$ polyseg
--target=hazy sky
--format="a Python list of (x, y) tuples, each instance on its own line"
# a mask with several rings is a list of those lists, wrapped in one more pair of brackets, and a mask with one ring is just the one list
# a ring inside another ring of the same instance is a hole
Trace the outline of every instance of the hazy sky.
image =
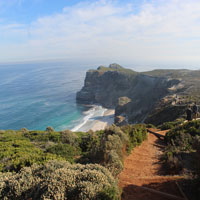
[(99, 62), (105, 63), (114, 62), (130, 64), (135, 63), (149, 64), (149, 63), (181, 65), (188, 66), (200, 66), (200, 0), (100, 0), (94, 1), (66, 0), (0, 0), (0, 62), (37, 60), (60, 59), (90, 63)]

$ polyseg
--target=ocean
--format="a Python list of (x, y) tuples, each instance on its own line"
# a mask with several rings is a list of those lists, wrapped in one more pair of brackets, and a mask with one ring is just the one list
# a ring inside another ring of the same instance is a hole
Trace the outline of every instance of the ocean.
[(81, 66), (75, 65), (59, 62), (61, 63), (41, 63), (0, 65), (0, 129), (6, 130), (11, 129), (17, 130), (24, 127), (30, 130), (45, 130), (49, 125), (57, 131), (68, 129), (75, 131), (86, 131), (90, 128), (88, 124), (92, 125), (95, 118), (99, 116), (103, 116), (105, 109), (97, 105), (90, 108), (85, 106), (76, 104), (76, 92), (80, 90), (84, 84), (85, 75), (87, 70), (95, 67)]

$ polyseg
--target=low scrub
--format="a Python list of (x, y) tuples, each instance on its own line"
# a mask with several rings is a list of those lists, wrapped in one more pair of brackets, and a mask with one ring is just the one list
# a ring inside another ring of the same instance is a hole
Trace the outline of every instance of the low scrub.
[(142, 143), (147, 136), (147, 132), (144, 125), (131, 125), (120, 127), (113, 125), (104, 130), (95, 132), (91, 131), (86, 133), (80, 132), (74, 133), (70, 131), (55, 132), (53, 129), (49, 128), (45, 131), (30, 131), (26, 129), (22, 129), (18, 131), (0, 131), (0, 199), (6, 200), (37, 199), (49, 199), (62, 200), (66, 199), (81, 200), (102, 200), (115, 200), (119, 199), (119, 193), (117, 183), (115, 179), (123, 169), (124, 154), (128, 153), (136, 146)]
[(39, 199), (44, 200), (48, 199), (63, 200), (69, 199), (78, 200), (119, 200), (119, 193), (117, 183), (108, 170), (100, 165), (94, 164), (85, 165), (77, 164), (72, 165), (66, 162), (51, 161), (42, 166), (43, 165), (34, 165), (30, 167), (23, 168), (19, 173), (8, 173), (0, 174), (0, 199), (5, 200), (14, 200), (28, 199), (37, 200)]
[(166, 133), (165, 141), (169, 144), (174, 145), (172, 146), (182, 147), (188, 150), (193, 147), (192, 146), (192, 145), (194, 137), (199, 135), (200, 137), (200, 121), (195, 120), (195, 121), (188, 122), (178, 126)]
[(178, 126), (169, 131), (166, 135), (165, 140), (167, 142), (167, 146), (164, 157), (165, 161), (165, 165), (169, 170), (173, 174), (183, 174), (188, 178), (182, 181), (186, 192), (190, 196), (191, 191), (192, 191), (194, 198), (191, 199), (199, 199), (200, 195), (200, 139), (200, 121), (194, 120), (195, 121), (188, 122)]
[(123, 132), (125, 132), (128, 136), (129, 140), (128, 141), (128, 145), (126, 147), (127, 153), (130, 154), (131, 150), (135, 147), (139, 145), (145, 140), (147, 139), (147, 131), (146, 126), (141, 124), (141, 125), (139, 124), (137, 125), (128, 125), (124, 126), (121, 128)]
[(191, 121), (178, 126), (172, 129), (166, 134), (165, 139), (167, 146), (166, 150), (165, 159), (167, 162), (167, 167), (168, 165), (170, 169), (174, 169), (172, 171), (180, 172), (184, 167), (184, 163), (182, 160), (191, 156), (197, 151), (198, 153), (198, 139), (197, 139), (200, 135), (200, 121)]
[(64, 130), (66, 131), (62, 131), (61, 134), (61, 142), (67, 144), (69, 144), (73, 146), (78, 146), (79, 144), (79, 140), (80, 142), (78, 135), (75, 133), (69, 130)]
[(64, 140), (61, 133), (57, 132), (35, 131), (29, 131), (26, 129), (22, 129), (18, 131), (7, 130), (0, 133), (0, 172), (13, 171), (17, 172), (23, 167), (30, 166), (35, 163), (38, 164), (43, 164), (50, 160), (55, 160), (53, 159), (62, 160), (66, 160), (72, 163), (81, 155), (81, 150), (78, 145), (75, 145), (74, 140), (68, 140), (72, 145), (68, 144), (62, 143), (62, 139), (67, 143), (67, 139)]
[(112, 125), (98, 135), (95, 136), (97, 137), (91, 146), (90, 145), (90, 150), (86, 156), (86, 157), (90, 162), (99, 163), (108, 168), (115, 177), (123, 170), (123, 158), (124, 154), (129, 153), (133, 148), (142, 143), (143, 140), (147, 138), (147, 131), (145, 126), (143, 125), (129, 125), (120, 127), (120, 128), (114, 125)]
[(80, 155), (80, 149), (78, 147), (74, 147), (68, 144), (64, 144), (61, 143), (53, 145), (46, 149), (46, 152), (60, 156), (71, 163), (73, 163), (75, 159), (75, 157)]
[[(22, 167), (26, 166), (30, 166), (35, 163), (41, 164), (44, 163), (49, 160), (56, 159), (60, 159), (62, 158), (56, 155), (57, 154), (46, 153), (41, 149), (32, 144), (29, 140), (23, 139), (23, 137), (20, 141), (20, 138), (16, 139), (14, 134), (14, 136), (11, 140), (8, 136), (5, 140), (1, 138), (0, 141), (0, 171), (19, 171)], [(13, 140), (12, 140), (14, 137), (15, 139)]]
[(167, 130), (172, 129), (184, 123), (184, 119), (180, 119), (182, 118), (175, 120), (177, 121), (170, 122), (166, 122), (159, 126), (157, 127), (160, 128), (162, 130)]

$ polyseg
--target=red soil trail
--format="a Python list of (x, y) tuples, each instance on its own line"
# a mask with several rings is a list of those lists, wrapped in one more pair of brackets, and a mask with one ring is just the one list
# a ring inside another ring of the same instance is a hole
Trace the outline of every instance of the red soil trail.
[[(166, 175), (166, 171), (162, 168), (162, 164), (160, 160), (160, 156), (162, 155), (165, 145), (164, 142), (154, 135), (149, 133), (148, 140), (144, 141), (141, 145), (135, 148), (129, 156), (125, 159), (124, 166), (124, 170), (120, 173), (119, 178), (119, 185), (123, 190), (122, 196), (121, 200), (164, 200), (177, 199), (172, 197), (164, 195), (166, 194), (173, 195), (176, 197), (180, 197), (180, 199), (183, 199), (179, 191), (175, 181), (182, 177), (176, 176), (172, 176)], [(165, 135), (166, 131), (158, 131), (156, 132), (162, 135)]]

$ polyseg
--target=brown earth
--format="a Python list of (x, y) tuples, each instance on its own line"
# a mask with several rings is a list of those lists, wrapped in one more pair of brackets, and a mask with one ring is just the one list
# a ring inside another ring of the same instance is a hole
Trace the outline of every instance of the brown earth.
[[(165, 146), (164, 142), (153, 134), (149, 133), (148, 136), (148, 140), (144, 141), (141, 145), (135, 148), (129, 156), (125, 159), (124, 166), (124, 170), (120, 173), (119, 178), (119, 186), (123, 189), (122, 196), (121, 200), (159, 200), (180, 199), (184, 199), (181, 194), (176, 184), (176, 180), (183, 178), (179, 176), (173, 176), (169, 175), (163, 167), (163, 163), (161, 161), (161, 156), (163, 153)], [(166, 131), (158, 131), (156, 132), (162, 135), (165, 135)], [(151, 131), (156, 131), (152, 129)]]

